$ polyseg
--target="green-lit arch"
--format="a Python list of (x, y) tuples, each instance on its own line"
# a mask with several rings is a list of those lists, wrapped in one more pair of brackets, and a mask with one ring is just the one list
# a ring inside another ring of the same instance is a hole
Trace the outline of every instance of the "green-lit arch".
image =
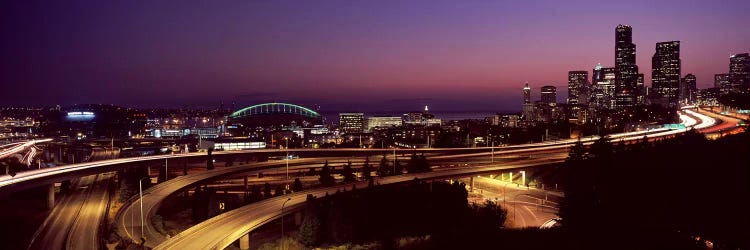
[(261, 114), (277, 114), (281, 113), (286, 114), (293, 114), (300, 115), (313, 118), (319, 118), (320, 114), (317, 112), (308, 108), (297, 105), (285, 103), (263, 103), (243, 108), (234, 112), (229, 116), (232, 118), (238, 118)]

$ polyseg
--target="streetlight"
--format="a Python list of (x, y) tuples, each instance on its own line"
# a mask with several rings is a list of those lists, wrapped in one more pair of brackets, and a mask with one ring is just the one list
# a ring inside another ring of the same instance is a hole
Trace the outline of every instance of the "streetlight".
[(284, 137), (286, 144), (285, 148), (286, 152), (286, 179), (289, 180), (289, 159), (288, 142), (288, 137)]
[(284, 229), (284, 214), (283, 210), (286, 203), (291, 200), (291, 198), (287, 198), (282, 204), (281, 211), (281, 225), (282, 223), (281, 230), (281, 240), (282, 240), (281, 244), (283, 245)]
[(140, 179), (139, 180), (139, 193), (140, 207), (141, 227), (141, 237), (145, 244), (144, 226), (143, 207), (143, 199), (142, 180), (144, 179), (151, 178), (149, 177), (144, 177)]
[(396, 150), (396, 146), (394, 143), (393, 150), (393, 154), (394, 158), (393, 163), (393, 175), (396, 175), (396, 169), (397, 159)]
[(491, 147), (491, 163), (494, 163), (494, 140), (492, 140)]

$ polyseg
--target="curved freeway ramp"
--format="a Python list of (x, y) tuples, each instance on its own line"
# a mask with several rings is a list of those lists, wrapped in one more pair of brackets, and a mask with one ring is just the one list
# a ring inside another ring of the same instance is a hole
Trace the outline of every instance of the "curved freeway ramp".
[[(253, 230), (277, 218), (281, 217), (282, 213), (280, 209), (284, 202), (289, 199), (283, 213), (287, 214), (302, 207), (308, 195), (320, 197), (328, 193), (334, 193), (339, 190), (352, 188), (353, 184), (359, 189), (367, 187), (368, 182), (358, 182), (351, 184), (343, 184), (335, 186), (304, 191), (265, 200), (247, 205), (216, 216), (194, 226), (180, 233), (158, 245), (153, 249), (223, 249)], [(377, 180), (381, 185), (407, 182), (417, 178), (424, 180), (471, 175), (484, 172), (490, 172), (512, 168), (520, 168), (560, 163), (564, 161), (559, 159), (532, 159), (524, 163), (501, 166), (490, 166), (467, 169), (458, 169), (378, 178)]]

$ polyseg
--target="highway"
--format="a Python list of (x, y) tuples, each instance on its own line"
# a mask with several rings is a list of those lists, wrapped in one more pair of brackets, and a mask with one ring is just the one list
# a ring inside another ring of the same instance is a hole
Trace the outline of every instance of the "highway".
[(495, 201), (506, 209), (507, 213), (507, 219), (506, 226), (513, 228), (541, 227), (551, 220), (558, 218), (557, 213), (557, 206), (563, 197), (563, 193), (520, 186), (516, 183), (483, 177), (474, 178), (475, 187), (473, 193), (479, 195), (484, 199)]
[(86, 200), (80, 208), (79, 215), (73, 224), (70, 231), (65, 245), (65, 249), (74, 250), (96, 250), (101, 249), (102, 244), (100, 244), (101, 240), (107, 236), (101, 234), (103, 229), (99, 226), (106, 222), (106, 218), (110, 199), (109, 194), (109, 186), (115, 174), (113, 173), (99, 174)]
[[(206, 153), (202, 152), (187, 153), (113, 159), (100, 161), (79, 163), (20, 172), (14, 177), (6, 175), (0, 176), (0, 192), (13, 191), (8, 189), (16, 188), (20, 189), (37, 185), (42, 185), (99, 173), (113, 171), (131, 166), (136, 163), (161, 161), (165, 159), (199, 158), (206, 157)], [(392, 154), (394, 150), (396, 154), (427, 153), (446, 153), (487, 152), (491, 151), (494, 147), (477, 147), (475, 148), (431, 148), (411, 149), (374, 149), (354, 148), (332, 149), (291, 149), (287, 150), (273, 149), (263, 149), (236, 151), (217, 151), (213, 153), (215, 158), (240, 155), (263, 154), (277, 154), (282, 155), (288, 152), (312, 154), (323, 154), (342, 156)], [(502, 151), (543, 147), (555, 145), (568, 145), (575, 143), (578, 139), (567, 139), (529, 144), (495, 147), (496, 154)], [(609, 135), (613, 139), (628, 137), (636, 137), (659, 132), (668, 133), (673, 130), (661, 128), (647, 131), (632, 132)], [(585, 142), (595, 141), (598, 137), (593, 136), (580, 139)], [(49, 139), (35, 141), (36, 144)]]
[(35, 234), (27, 249), (62, 249), (68, 246), (76, 246), (68, 249), (99, 249), (98, 233), (99, 223), (106, 215), (105, 211), (108, 201), (108, 185), (113, 173), (86, 176), (72, 182), (71, 187), (73, 191), (58, 202)]
[[(312, 194), (318, 196), (329, 192), (334, 192), (338, 189), (346, 186), (338, 186), (334, 188), (321, 188), (283, 196), (247, 205), (212, 218), (190, 228), (169, 239), (156, 247), (155, 249), (185, 249), (189, 247), (193, 249), (223, 249), (254, 229), (272, 220), (281, 216), (280, 206), (287, 198), (291, 199), (286, 212), (292, 211), (302, 205), (307, 194)], [(559, 156), (548, 159), (530, 159), (520, 163), (507, 165), (503, 167), (492, 166), (474, 167), (467, 169), (458, 169), (380, 178), (378, 183), (383, 184), (395, 183), (410, 180), (416, 177), (422, 179), (443, 178), (447, 177), (490, 172), (504, 169), (525, 167), (564, 162)], [(692, 114), (697, 120), (685, 114), (680, 114), (680, 118), (687, 127), (683, 129), (676, 129), (647, 135), (650, 138), (673, 135), (684, 132), (696, 126), (712, 126), (716, 121), (712, 119), (704, 119), (703, 115), (696, 113)], [(538, 150), (566, 149), (570, 145), (556, 145), (536, 148)], [(619, 138), (623, 141), (640, 139), (643, 135), (632, 135), (628, 137)], [(514, 198), (514, 203), (524, 202), (523, 200)], [(591, 144), (593, 140), (588, 140), (583, 144)], [(521, 205), (518, 211), (526, 206)], [(535, 216), (532, 211), (531, 216)]]
[[(207, 178), (215, 178), (219, 176), (230, 174), (231, 173), (211, 173), (205, 172), (204, 176), (172, 180), (166, 183), (155, 186), (153, 190), (147, 190), (144, 199), (144, 212), (145, 217), (144, 221), (149, 222), (150, 220), (158, 209), (158, 205), (168, 196), (177, 191)], [(118, 214), (117, 224), (119, 232), (121, 236), (125, 236), (131, 239), (135, 242), (140, 242), (141, 235), (140, 230), (141, 227), (140, 220), (131, 220), (129, 225), (126, 219), (128, 214), (131, 218), (140, 217), (140, 200), (133, 200), (123, 207), (125, 212)], [(515, 156), (521, 156), (533, 154), (556, 152), (567, 152), (570, 143), (578, 140), (563, 140), (552, 143), (547, 142), (542, 144), (547, 146), (534, 148), (516, 147), (521, 149), (512, 149), (495, 152), (494, 154), (499, 156), (515, 154)], [(665, 136), (683, 132), (687, 129), (679, 129), (675, 130), (665, 129), (659, 129), (655, 130), (626, 133), (611, 136), (623, 140), (635, 140), (640, 139), (645, 135), (650, 137), (657, 136)], [(150, 223), (143, 225), (144, 234), (147, 240), (146, 245), (150, 247), (157, 243), (163, 241), (165, 237), (157, 232)], [(483, 152), (481, 153), (470, 153), (458, 155), (444, 155), (431, 157), (430, 160), (434, 161), (453, 158), (487, 156), (492, 152)], [(701, 123), (683, 114), (681, 117), (688, 127), (707, 124), (701, 119)], [(585, 144), (589, 144), (599, 138), (597, 136), (580, 140)], [(713, 124), (713, 120), (709, 123)]]
[[(149, 190), (144, 198), (144, 214), (149, 218), (155, 213), (161, 201), (169, 195), (195, 183), (209, 179), (249, 171), (255, 168), (267, 168), (274, 164), (279, 165), (286, 162), (274, 162), (260, 163), (237, 167), (221, 168), (210, 171), (183, 176), (158, 185)], [(0, 189), (21, 182), (27, 182), (46, 177), (79, 171), (103, 169), (111, 170), (111, 166), (138, 162), (190, 157), (205, 157), (205, 153), (187, 153), (185, 154), (149, 156), (145, 157), (117, 159), (95, 162), (83, 163), (44, 169), (21, 172), (16, 178), (0, 177)], [(495, 147), (495, 154), (498, 158), (503, 155), (522, 154), (528, 155), (545, 151), (567, 150), (570, 144), (576, 142), (577, 138), (548, 142), (502, 147)], [(464, 157), (490, 156), (490, 147), (482, 148), (419, 149), (397, 149), (397, 154), (410, 154), (414, 152), (443, 153), (466, 153), (461, 155), (447, 155), (431, 157), (430, 160), (437, 160)], [(130, 208), (119, 214), (116, 223), (126, 226), (118, 227), (118, 231), (121, 235), (136, 239), (140, 238), (140, 227), (140, 221), (131, 220), (129, 225), (121, 218), (134, 217), (140, 217), (140, 211), (135, 211), (131, 205)], [(634, 132), (611, 135), (613, 139), (627, 140), (640, 139), (645, 135), (652, 137), (670, 135), (683, 132), (687, 129), (657, 129), (648, 131)], [(291, 149), (292, 152), (318, 152), (347, 154), (356, 152), (361, 153), (369, 152), (375, 154), (392, 153), (394, 149)], [(709, 121), (697, 113), (693, 114), (688, 111), (688, 115), (681, 115), (681, 118), (687, 127), (698, 126), (711, 127), (715, 121)], [(90, 237), (85, 234), (78, 235), (78, 232), (90, 231), (98, 232), (91, 222), (96, 220), (86, 220), (88, 225), (82, 226), (67, 236), (76, 240), (63, 242), (81, 242)], [(241, 154), (264, 153), (285, 153), (285, 150), (271, 149), (263, 150), (233, 151), (214, 152), (215, 156)], [(146, 235), (149, 240), (146, 245), (154, 245), (162, 240), (159, 234), (152, 235), (154, 230), (150, 227), (151, 223), (146, 223)], [(54, 212), (50, 217), (57, 221), (65, 220), (64, 215)], [(315, 159), (297, 159), (290, 160), (290, 164), (304, 163), (306, 160), (315, 161)], [(595, 136), (581, 139), (586, 145), (599, 138)], [(64, 203), (80, 203), (80, 198), (71, 198)], [(485, 171), (484, 167), (471, 170), (472, 173)], [(95, 211), (97, 206), (93, 205), (86, 211)], [(71, 197), (80, 197), (83, 193), (74, 193)], [(17, 148), (17, 144), (5, 148)], [(67, 231), (65, 230), (50, 230), (54, 231)], [(57, 236), (43, 236), (55, 238)], [(68, 207), (72, 205), (55, 207)], [(63, 223), (68, 226), (73, 224)], [(690, 117), (698, 117), (698, 120)], [(376, 163), (374, 158), (371, 162)], [(30, 247), (34, 246), (33, 242)]]
[(41, 139), (39, 140), (31, 140), (29, 141), (12, 143), (1, 146), (0, 147), (1, 151), (0, 152), (0, 159), (2, 159), (14, 154), (21, 152), (25, 150), (30, 147), (34, 146), (35, 144), (47, 142), (52, 141), (52, 139)]
[[(320, 197), (328, 193), (334, 193), (338, 190), (349, 189), (355, 184), (358, 189), (367, 187), (367, 182), (358, 182), (354, 184), (344, 184), (294, 193), (257, 202), (235, 209), (209, 219), (180, 233), (158, 245), (153, 249), (224, 249), (242, 236), (268, 222), (281, 216), (280, 208), (283, 202), (290, 199), (285, 208), (284, 213), (289, 213), (303, 206), (308, 194)], [(521, 163), (499, 166), (481, 166), (470, 168), (454, 169), (424, 173), (399, 175), (377, 178), (377, 182), (382, 185), (411, 181), (415, 178), (426, 180), (433, 179), (441, 179), (454, 176), (463, 176), (480, 172), (489, 172), (513, 168), (519, 168), (559, 163), (563, 161), (558, 159), (529, 159)]]

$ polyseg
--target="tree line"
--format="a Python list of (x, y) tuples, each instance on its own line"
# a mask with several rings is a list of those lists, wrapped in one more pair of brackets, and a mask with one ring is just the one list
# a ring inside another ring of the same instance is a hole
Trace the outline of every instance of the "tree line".
[(370, 185), (364, 189), (324, 196), (319, 198), (309, 197), (304, 212), (304, 217), (296, 238), (306, 246), (313, 247), (335, 244), (377, 242), (385, 249), (395, 248), (397, 239), (401, 237), (420, 236), (429, 235), (431, 245), (443, 247), (448, 246), (467, 246), (467, 241), (475, 241), (498, 232), (505, 220), (506, 212), (493, 202), (488, 202), (483, 205), (469, 205), (467, 199), (468, 194), (464, 184), (457, 182), (452, 184), (445, 182), (425, 182), (416, 179), (407, 184), (393, 185)]
[(693, 130), (671, 139), (650, 142), (645, 138), (635, 143), (612, 142), (605, 136), (587, 148), (580, 141), (571, 147), (567, 161), (561, 168), (565, 197), (560, 208), (563, 229), (571, 246), (589, 246), (578, 248), (608, 249), (706, 249), (706, 244), (712, 243), (715, 249), (734, 249), (750, 247), (750, 228), (746, 226), (750, 221), (750, 204), (742, 200), (750, 194), (750, 132), (728, 136), (711, 141)]

